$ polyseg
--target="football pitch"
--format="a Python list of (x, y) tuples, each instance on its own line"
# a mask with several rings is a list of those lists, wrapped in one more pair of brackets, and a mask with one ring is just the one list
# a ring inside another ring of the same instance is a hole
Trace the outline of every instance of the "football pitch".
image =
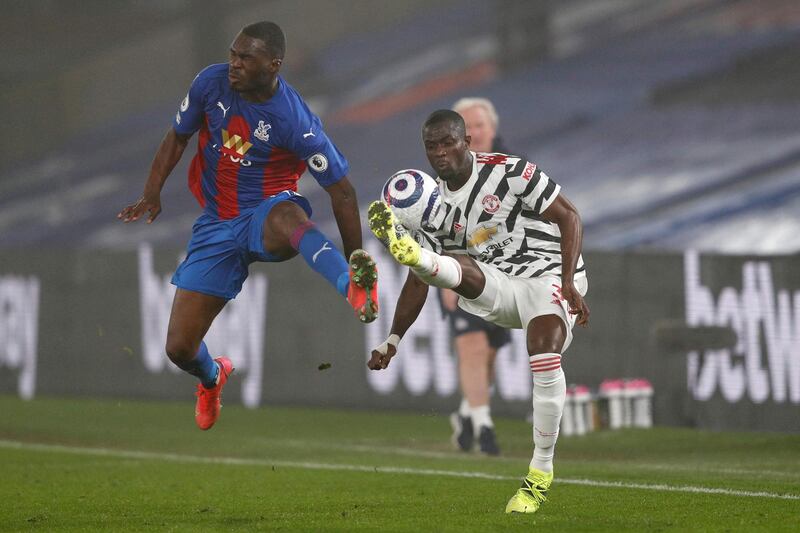
[(536, 515), (504, 515), (504, 507), (526, 471), (531, 451), (531, 426), (524, 421), (496, 420), (502, 457), (492, 458), (453, 451), (449, 442), (450, 430), (445, 415), (262, 406), (258, 411), (226, 405), (216, 426), (206, 433), (195, 429), (192, 403), (44, 398), (28, 402), (0, 395), (0, 531), (460, 531), (546, 530), (550, 531), (797, 531), (800, 526), (800, 436), (762, 433), (717, 433), (678, 429), (603, 431), (581, 437), (563, 437), (557, 447), (555, 480), (547, 501)]

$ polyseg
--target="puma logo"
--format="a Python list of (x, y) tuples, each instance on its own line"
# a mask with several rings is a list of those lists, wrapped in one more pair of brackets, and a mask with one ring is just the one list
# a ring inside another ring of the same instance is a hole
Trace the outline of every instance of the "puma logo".
[(313, 126), (309, 131), (308, 133), (304, 133), (303, 136), (304, 139), (315, 135), (313, 132)]
[(324, 242), (322, 246), (312, 257), (312, 262), (316, 264), (317, 257), (323, 252), (327, 250), (331, 250), (332, 248), (328, 246), (329, 242)]
[(230, 106), (227, 108), (225, 108), (223, 104), (219, 101), (217, 102), (217, 106), (221, 108), (223, 112), (223, 118), (225, 118), (227, 112), (230, 108)]

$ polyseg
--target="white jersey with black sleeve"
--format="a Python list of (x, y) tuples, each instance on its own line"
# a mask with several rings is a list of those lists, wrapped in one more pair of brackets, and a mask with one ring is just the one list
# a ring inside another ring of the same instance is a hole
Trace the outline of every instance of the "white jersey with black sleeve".
[[(534, 164), (518, 157), (499, 153), (473, 153), (473, 172), (463, 187), (451, 192), (444, 181), (438, 182), (445, 215), (441, 226), (435, 231), (417, 231), (414, 236), (422, 246), (437, 253), (468, 254), (477, 261), (491, 265), (508, 275), (526, 278), (536, 278), (547, 274), (560, 276), (562, 261), (560, 245), (561, 237), (558, 226), (543, 219), (541, 215), (559, 194), (561, 188)], [(586, 276), (582, 255), (577, 262), (575, 279)]]

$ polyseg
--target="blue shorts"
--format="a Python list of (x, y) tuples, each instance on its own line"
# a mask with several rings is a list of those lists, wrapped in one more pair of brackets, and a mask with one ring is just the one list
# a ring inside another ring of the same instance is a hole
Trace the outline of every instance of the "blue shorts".
[(248, 275), (249, 264), (256, 261), (269, 262), (278, 262), (283, 260), (265, 251), (263, 247), (263, 224), (272, 207), (283, 201), (292, 201), (301, 206), (310, 218), (312, 211), (310, 204), (303, 196), (291, 191), (283, 191), (264, 200), (256, 207), (242, 211), (238, 217), (227, 220), (216, 219), (206, 214), (201, 215), (194, 223), (191, 238), (188, 245), (186, 258), (179, 266), (172, 278), (171, 283), (183, 289), (219, 297), (229, 300), (236, 297)]

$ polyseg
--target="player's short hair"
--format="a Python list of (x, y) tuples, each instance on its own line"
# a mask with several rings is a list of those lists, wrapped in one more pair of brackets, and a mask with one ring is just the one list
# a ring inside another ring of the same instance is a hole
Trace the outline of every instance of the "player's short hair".
[(451, 125), (462, 138), (466, 136), (466, 127), (462, 116), (453, 110), (445, 109), (440, 109), (431, 113), (423, 124), (423, 131), (430, 126), (446, 123)]
[(272, 58), (284, 59), (286, 44), (285, 36), (281, 28), (276, 23), (268, 21), (261, 21), (245, 26), (241, 31), (241, 33), (255, 39), (260, 39), (264, 44), (267, 52)]
[(466, 97), (460, 99), (453, 104), (452, 110), (459, 113), (471, 107), (481, 107), (486, 111), (495, 129), (499, 128), (499, 118), (495, 108), (491, 101), (489, 99), (480, 97)]

